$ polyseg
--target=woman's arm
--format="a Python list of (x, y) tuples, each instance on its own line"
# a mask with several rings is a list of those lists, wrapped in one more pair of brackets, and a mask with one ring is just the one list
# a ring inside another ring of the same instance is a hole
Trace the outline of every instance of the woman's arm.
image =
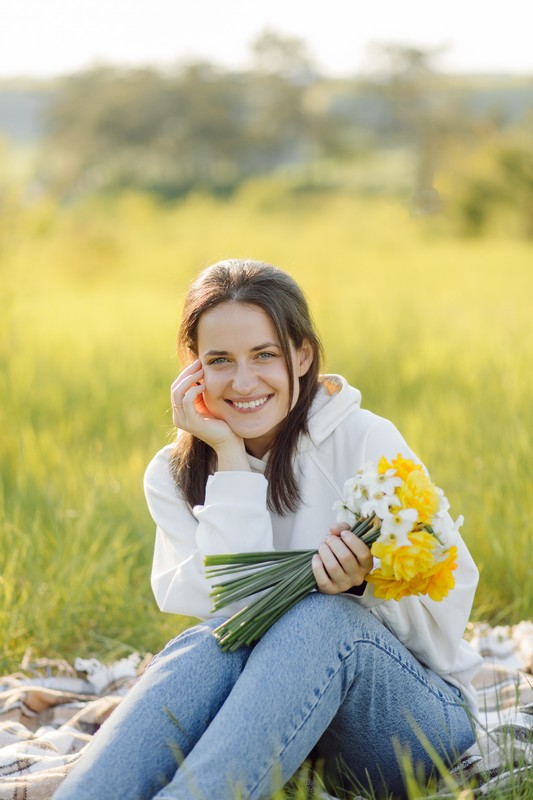
[[(156, 600), (161, 610), (190, 616), (207, 617), (211, 615), (210, 584), (204, 575), (203, 558), (206, 554), (231, 552), (273, 550), (271, 519), (266, 505), (267, 481), (262, 475), (244, 471), (217, 472), (207, 480), (205, 503), (191, 510), (180, 494), (170, 473), (169, 458), (173, 444), (158, 452), (145, 472), (144, 487), (149, 511), (157, 526), (151, 581)], [(229, 607), (225, 612), (228, 616), (238, 608)]]

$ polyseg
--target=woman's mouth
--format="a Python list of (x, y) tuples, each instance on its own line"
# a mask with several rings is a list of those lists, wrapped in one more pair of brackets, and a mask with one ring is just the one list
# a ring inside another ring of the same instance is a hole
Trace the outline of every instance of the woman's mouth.
[(237, 400), (226, 400), (226, 402), (234, 408), (240, 411), (252, 411), (262, 407), (273, 395), (268, 395), (262, 397), (250, 400), (245, 401)]

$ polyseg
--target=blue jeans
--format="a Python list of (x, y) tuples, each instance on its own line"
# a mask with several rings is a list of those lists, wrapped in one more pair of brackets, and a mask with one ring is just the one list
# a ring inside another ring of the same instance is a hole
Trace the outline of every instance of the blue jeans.
[(293, 775), (312, 750), (332, 769), (341, 762), (345, 786), (358, 783), (403, 793), (402, 771), (397, 759), (397, 746), (409, 750), (411, 759), (427, 776), (433, 765), (419, 739), (420, 731), (447, 764), (474, 742), (474, 734), (459, 692), (423, 666), (370, 612), (348, 598), (312, 593), (285, 614), (254, 647), (244, 647), (233, 653), (222, 653), (211, 631), (221, 620), (211, 620), (184, 632), (166, 646), (104, 724), (56, 794), (54, 800), (185, 800), (255, 800), (269, 797)]

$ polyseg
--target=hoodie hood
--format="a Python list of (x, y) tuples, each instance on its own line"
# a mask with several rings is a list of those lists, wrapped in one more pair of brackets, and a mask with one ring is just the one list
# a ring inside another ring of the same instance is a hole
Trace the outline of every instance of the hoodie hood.
[(311, 406), (308, 422), (309, 437), (316, 446), (320, 445), (344, 420), (348, 416), (360, 409), (361, 395), (359, 390), (350, 386), (346, 380), (340, 375), (330, 374), (332, 375), (322, 375), (319, 380), (320, 386)]

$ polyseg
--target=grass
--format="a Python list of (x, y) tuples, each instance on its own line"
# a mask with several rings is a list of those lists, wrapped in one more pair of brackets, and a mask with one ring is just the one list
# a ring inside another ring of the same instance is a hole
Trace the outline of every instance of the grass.
[(11, 207), (0, 225), (0, 434), (3, 452), (0, 467), (0, 670), (15, 670), (28, 646), (36, 657), (119, 656), (136, 649), (155, 651), (192, 620), (158, 612), (149, 585), (154, 526), (146, 510), (142, 489), (143, 470), (152, 456), (171, 437), (168, 386), (178, 370), (173, 344), (184, 286), (204, 265), (227, 256), (250, 256), (274, 262), (292, 273), (305, 289), (326, 346), (328, 371), (341, 372), (363, 391), (363, 405), (393, 420), (429, 467), (435, 482), (446, 490), (454, 515), (465, 514), (463, 534), (482, 572), (472, 617), (507, 624), (533, 617), (531, 593), (524, 591), (533, 554), (529, 510), (533, 505), (530, 465), (533, 400), (531, 302), (533, 298), (532, 245), (499, 236), (467, 241), (451, 237), (440, 223), (411, 218), (400, 205), (339, 195), (290, 197), (269, 184), (256, 184), (228, 204), (195, 195), (179, 206), (159, 207), (146, 197), (98, 198), (62, 211), (45, 199), (28, 208)]

